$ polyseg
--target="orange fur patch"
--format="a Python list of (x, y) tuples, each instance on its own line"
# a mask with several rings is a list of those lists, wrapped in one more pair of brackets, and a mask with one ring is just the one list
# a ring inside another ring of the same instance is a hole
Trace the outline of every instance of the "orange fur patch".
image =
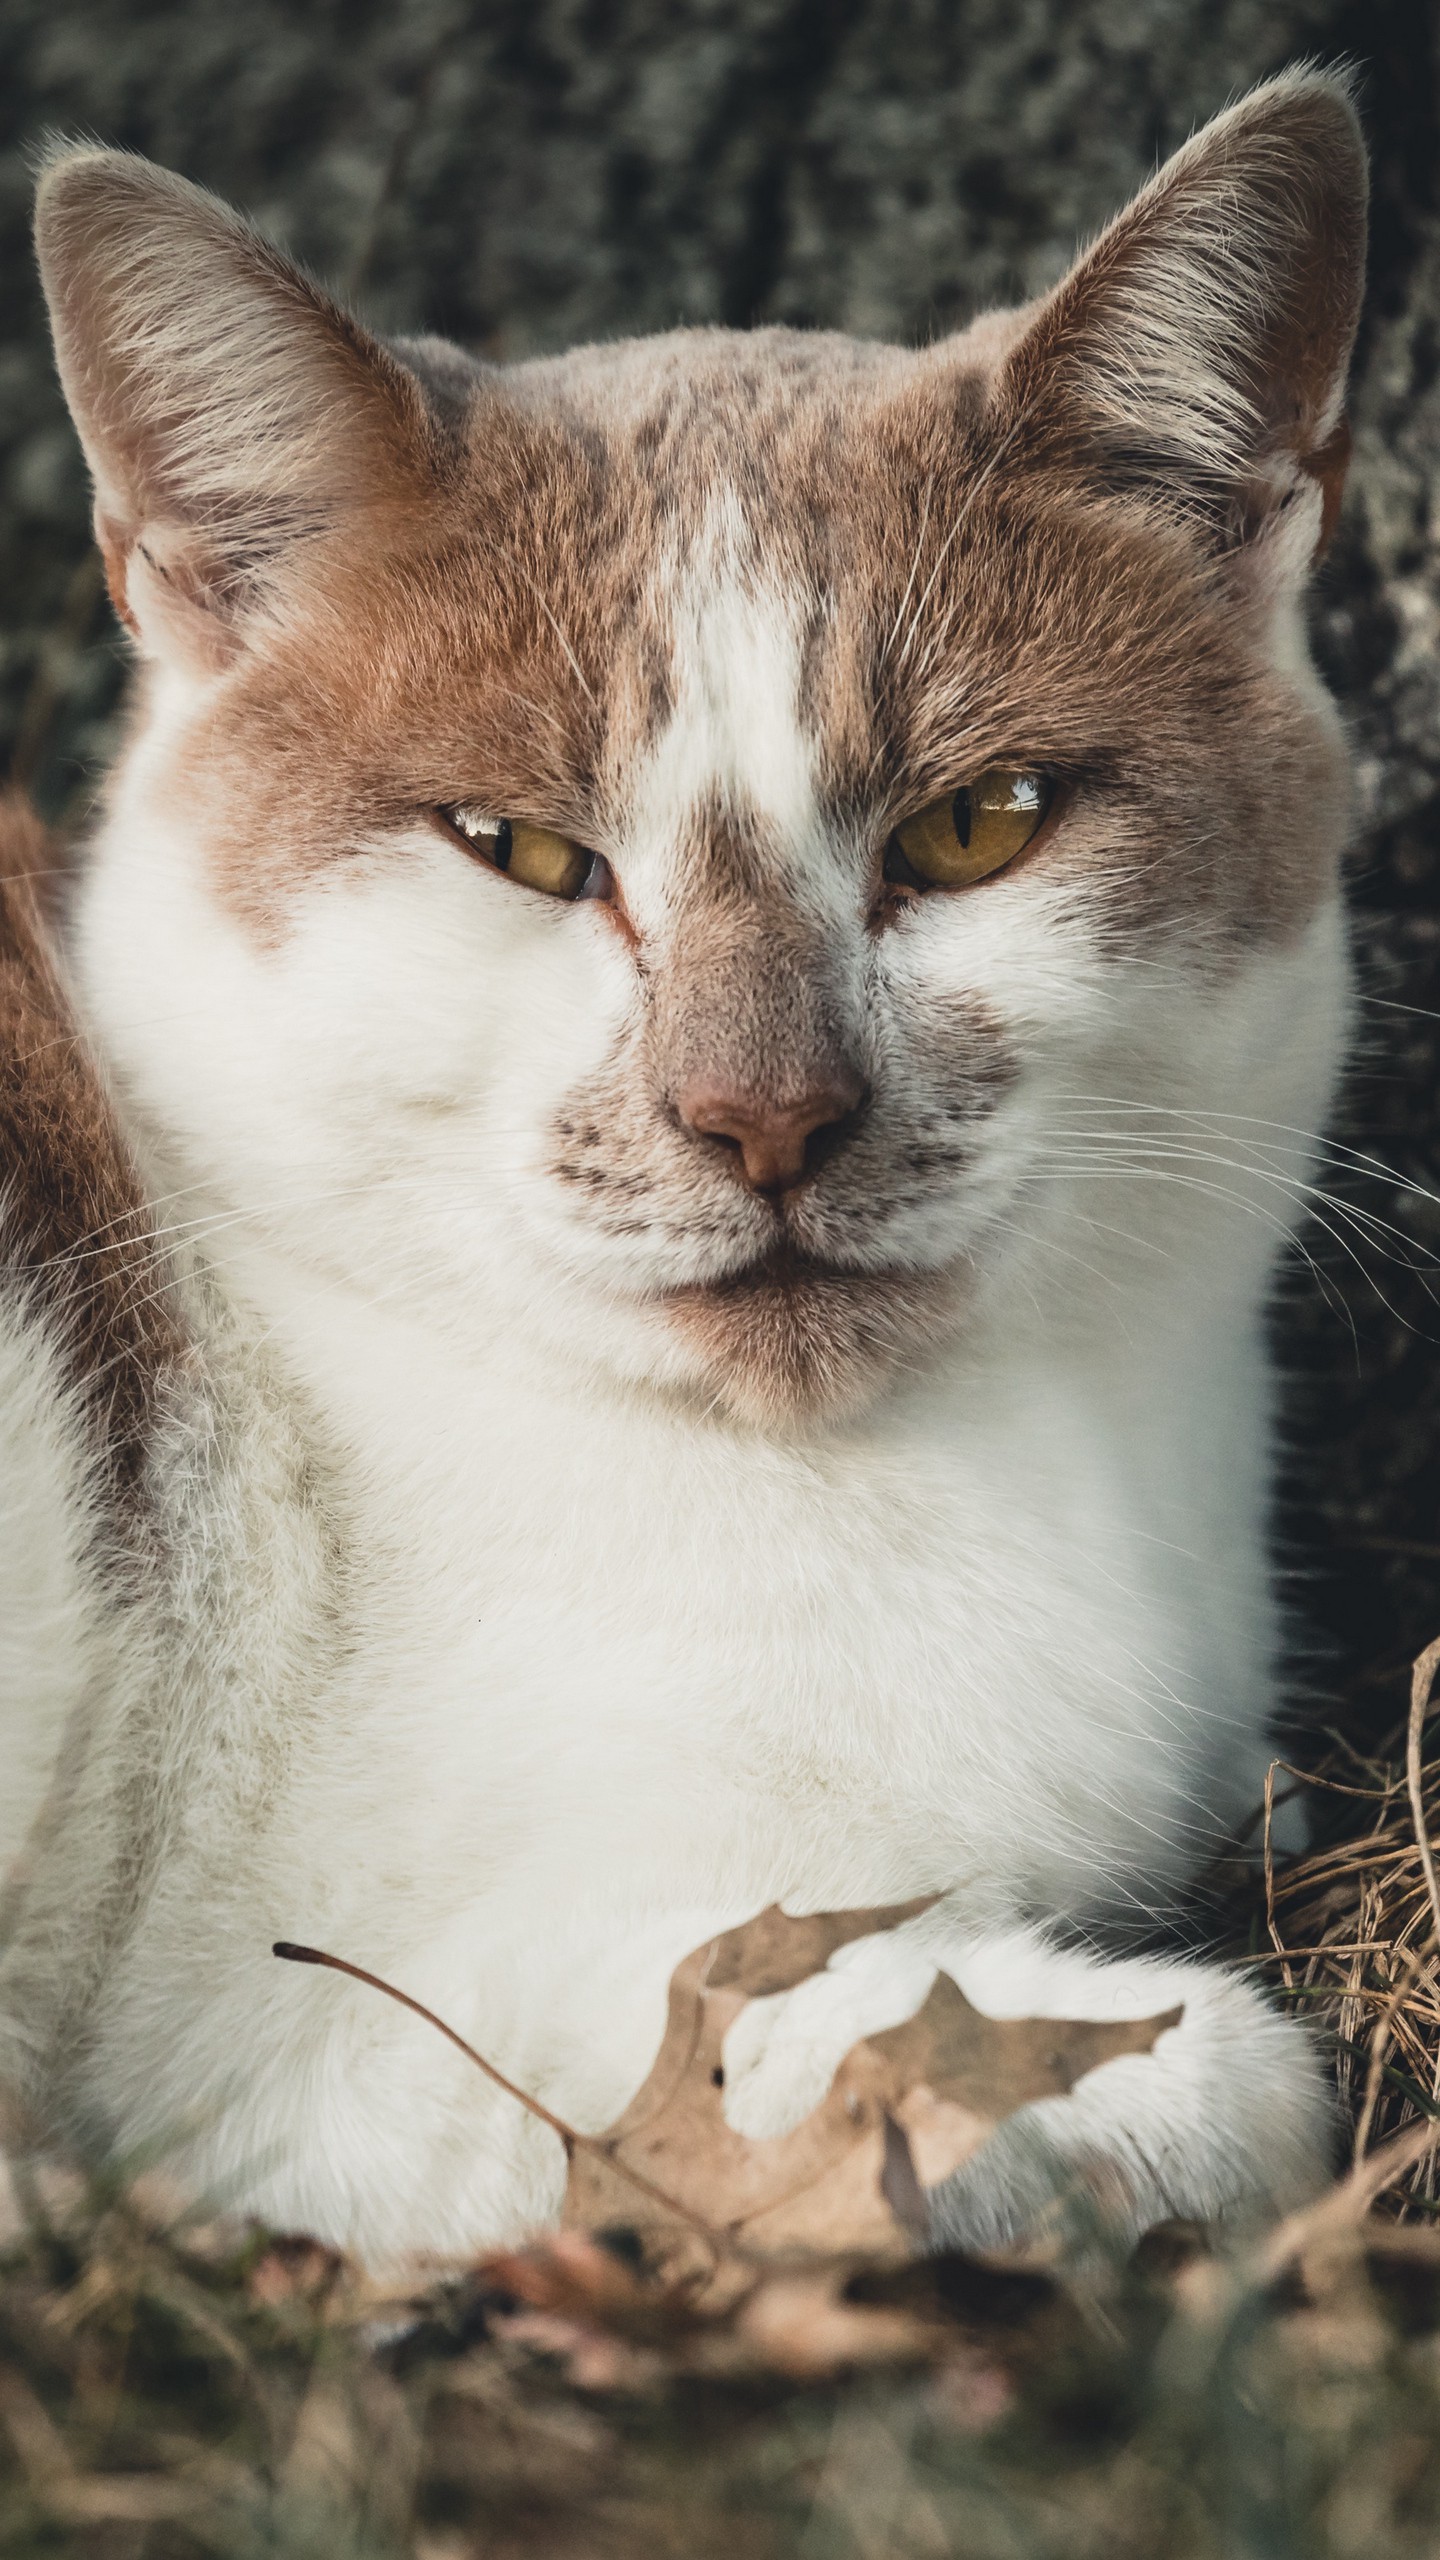
[(6, 1242), (5, 1267), (58, 1335), (74, 1380), (89, 1405), (118, 1482), (132, 1480), (141, 1464), (159, 1380), (183, 1349), (180, 1328), (166, 1297), (164, 1268), (148, 1206), (107, 1096), (68, 1006), (44, 903), (62, 868), (61, 850), (23, 801), (0, 801), (0, 1198)]

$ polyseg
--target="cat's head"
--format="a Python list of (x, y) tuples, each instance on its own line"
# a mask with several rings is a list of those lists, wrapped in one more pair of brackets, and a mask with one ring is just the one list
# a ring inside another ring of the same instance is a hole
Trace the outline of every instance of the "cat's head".
[(1045, 300), (918, 352), (798, 331), (688, 332), (497, 370), (430, 340), (380, 346), (212, 198), (137, 159), (87, 149), (59, 156), (42, 182), (38, 235), (64, 385), (91, 465), (111, 591), (147, 665), (137, 715), (97, 846), (83, 937), (91, 996), (119, 1071), (189, 1177), (302, 1258), (477, 1343), (535, 1327), (571, 1352), (785, 1425), (862, 1403), (901, 1365), (979, 1325), (996, 1292), (1080, 1295), (1109, 1250), (1094, 1202), (1121, 1155), (1193, 1140), (1196, 1113), (1290, 1122), (1324, 1093), (1340, 1011), (1333, 900), (1347, 796), (1336, 726), (1305, 655), (1298, 604), (1344, 474), (1343, 388), (1363, 265), (1364, 158), (1342, 84), (1298, 73), (1257, 92), (1186, 146)]

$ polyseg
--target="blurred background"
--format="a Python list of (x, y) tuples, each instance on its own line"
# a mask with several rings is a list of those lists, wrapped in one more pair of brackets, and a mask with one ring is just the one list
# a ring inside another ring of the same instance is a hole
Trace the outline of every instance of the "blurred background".
[(1356, 455), (1346, 513), (1315, 598), (1316, 647), (1347, 712), (1359, 757), (1362, 821), (1351, 881), (1364, 995), (1361, 1044), (1316, 1210), (1275, 1311), (1288, 1394), (1282, 1541), (1295, 1611), (1292, 1680), (1308, 1717), (1379, 1737), (1402, 1711), (1404, 1665), (1440, 1626), (1440, 1039), (1440, 205), (1440, 13), (1426, 0), (755, 0), (154, 0), (0, 0), (0, 761), (70, 833), (79, 832), (116, 733), (124, 665), (90, 545), (85, 480), (51, 369), (27, 237), (33, 151), (54, 128), (136, 148), (232, 198), (383, 328), (438, 329), (498, 358), (677, 323), (782, 321), (922, 339), (1056, 279), (1075, 249), (1191, 128), (1256, 79), (1303, 55), (1355, 63), (1376, 168), (1372, 287), (1353, 396)]

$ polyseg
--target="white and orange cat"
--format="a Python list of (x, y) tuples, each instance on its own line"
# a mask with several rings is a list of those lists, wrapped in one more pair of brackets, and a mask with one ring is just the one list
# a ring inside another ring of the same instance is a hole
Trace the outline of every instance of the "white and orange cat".
[(1167, 2212), (1243, 2220), (1304, 2195), (1328, 2159), (1323, 2079), (1303, 2034), (1220, 1964), (1104, 1952), (1105, 1929), (1164, 1907), (1261, 1791), (1276, 1642), (1264, 1544), (1273, 1421), (1262, 1312), (1347, 1035), (1345, 748), (1304, 644), (1303, 588), (1338, 499), (1364, 236), (1364, 157), (1343, 82), (1307, 70), (1261, 88), (1183, 148), (1046, 298), (918, 351), (795, 330), (685, 332), (496, 369), (432, 339), (379, 344), (217, 201), (135, 157), (84, 147), (55, 156), (40, 185), (39, 255), (113, 595), (141, 662), (132, 721), (55, 950), (25, 877), (44, 862), (32, 821), (12, 814), (0, 1011), (10, 1273), (0, 1306), (5, 2054), (41, 2122), (111, 2158), (163, 2152), (207, 2191), (380, 2260), (491, 2243), (544, 2220), (562, 2188), (560, 2146), (426, 2028), (359, 1987), (272, 1962), (276, 1937), (315, 1941), (388, 1975), (580, 2126), (609, 2122), (652, 2061), (674, 1961), (775, 1898), (800, 1911), (944, 1893), (928, 1917), (743, 2016), (727, 2047), (727, 2109), (756, 2134), (794, 2122), (857, 2034), (911, 2015), (942, 1965), (984, 2011), (1115, 2018), (1184, 2006), (1160, 2041), (1012, 2119), (945, 2194), (945, 2232), (984, 2242), (1024, 2230), (1070, 2169), (1122, 2182), (1135, 2226)]

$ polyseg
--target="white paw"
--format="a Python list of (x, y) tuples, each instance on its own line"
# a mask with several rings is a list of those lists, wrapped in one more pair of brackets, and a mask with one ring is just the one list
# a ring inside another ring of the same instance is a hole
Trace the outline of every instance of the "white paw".
[(1212, 1965), (1144, 1959), (1108, 1963), (1024, 1929), (965, 1939), (912, 1925), (842, 1947), (825, 1970), (790, 1991), (746, 2004), (724, 2044), (725, 2117), (752, 2140), (782, 2136), (822, 2102), (844, 2057), (861, 2038), (901, 2024), (922, 2007), (936, 1975), (937, 1955), (976, 2007), (991, 2017), (1136, 2018), (1181, 2008), (1180, 2023), (1159, 2036), (1151, 2052), (1120, 2056), (1085, 2075), (1070, 2093), (1020, 2108), (934, 2197), (937, 2244), (993, 2249), (1018, 2243), (1059, 2213), (1078, 2239), (1100, 2227), (1124, 2244), (1159, 2221), (1180, 2217), (1240, 2232), (1306, 2200), (1327, 2183), (1333, 2146), (1333, 2101), (1305, 2029), (1276, 2011), (1234, 1973)]
[(1333, 2150), (1333, 2105), (1317, 2055), (1302, 2026), (1274, 2011), (1237, 1978), (1211, 1969), (1174, 1969), (1186, 2014), (1148, 2053), (1118, 2057), (1088, 2073), (1068, 2096), (1044, 2099), (1017, 2111), (935, 2196), (934, 2233), (940, 2245), (993, 2249), (1014, 2245), (1054, 2222), (1082, 2245), (1102, 2232), (1124, 2246), (1160, 2221), (1184, 2218), (1237, 2236), (1308, 2200), (1329, 2181)]
[(923, 2005), (938, 1970), (933, 1956), (894, 1931), (857, 1940), (838, 1950), (825, 1970), (789, 1991), (750, 2001), (728, 2031), (723, 2048), (726, 2118), (735, 2130), (754, 2140), (787, 2133), (824, 2100), (839, 2065), (860, 2038), (906, 2022)]

